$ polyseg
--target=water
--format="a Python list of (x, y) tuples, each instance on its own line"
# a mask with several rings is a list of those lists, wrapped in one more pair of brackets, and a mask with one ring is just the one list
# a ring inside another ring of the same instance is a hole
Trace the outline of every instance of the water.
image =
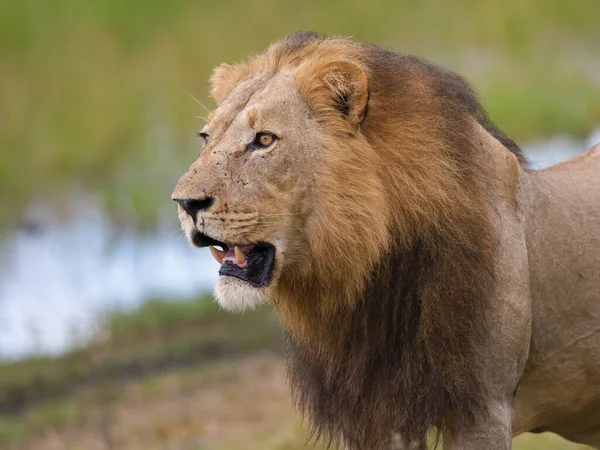
[(545, 140), (541, 140), (525, 147), (524, 150), (531, 164), (532, 168), (539, 169), (553, 165), (570, 158), (584, 151), (600, 142), (600, 128), (598, 128), (587, 139), (582, 141), (563, 136), (558, 136)]
[[(120, 308), (133, 308), (149, 298), (163, 295), (173, 298), (190, 296), (212, 288), (217, 278), (218, 266), (207, 251), (191, 248), (177, 227), (147, 236), (141, 236), (132, 231), (113, 231), (108, 220), (93, 203), (83, 202), (75, 208), (79, 215), (66, 224), (43, 219), (43, 226), (14, 232), (2, 248), (0, 266), (0, 358), (17, 358), (31, 354), (50, 354), (62, 352), (88, 340), (98, 332), (98, 323), (104, 312)], [(585, 143), (561, 136), (527, 146), (526, 153), (535, 168), (542, 168), (559, 162), (577, 154), (600, 141), (600, 128)]]
[(92, 204), (84, 204), (77, 208), (81, 215), (66, 224), (48, 222), (38, 229), (19, 231), (12, 235), (8, 244), (3, 248), (0, 291), (0, 358), (12, 358), (33, 353), (57, 353), (84, 342), (98, 331), (98, 319), (107, 311), (137, 306), (140, 302), (153, 296), (186, 297), (211, 288), (218, 275), (218, 266), (207, 251), (200, 251), (190, 246), (178, 229), (156, 233), (150, 236), (140, 236), (132, 231), (113, 231), (108, 220)]

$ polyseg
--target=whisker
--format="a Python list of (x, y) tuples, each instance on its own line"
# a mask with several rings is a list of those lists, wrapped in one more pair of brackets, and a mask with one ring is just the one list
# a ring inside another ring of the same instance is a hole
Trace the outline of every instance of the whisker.
[(259, 229), (264, 230), (269, 228), (271, 224), (256, 224), (248, 226), (232, 227), (229, 229), (238, 231), (241, 230), (252, 230)]
[(170, 239), (174, 237), (178, 237), (176, 238), (179, 239), (182, 237), (186, 237), (185, 231), (180, 227), (176, 226), (174, 227), (168, 231), (167, 236)]
[(188, 93), (196, 103), (197, 103), (205, 109), (207, 113), (210, 113), (210, 110), (195, 97), (192, 93), (188, 91)]

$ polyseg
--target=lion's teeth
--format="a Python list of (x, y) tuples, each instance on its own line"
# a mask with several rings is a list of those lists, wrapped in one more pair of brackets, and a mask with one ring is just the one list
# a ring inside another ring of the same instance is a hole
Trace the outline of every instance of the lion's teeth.
[(236, 260), (239, 266), (245, 263), (246, 261), (246, 257), (243, 251), (237, 246), (234, 247), (234, 248)]
[(220, 264), (222, 264), (224, 256), (225, 256), (226, 252), (224, 251), (220, 251), (214, 247), (212, 246), (210, 246), (210, 251), (212, 255), (217, 261)]

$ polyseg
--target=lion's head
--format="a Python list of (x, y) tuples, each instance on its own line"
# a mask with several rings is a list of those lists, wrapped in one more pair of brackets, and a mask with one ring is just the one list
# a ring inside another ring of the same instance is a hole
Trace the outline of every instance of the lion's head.
[(180, 204), (180, 219), (187, 236), (196, 246), (209, 246), (216, 259), (222, 263), (216, 294), (221, 305), (228, 309), (241, 309), (254, 306), (268, 299), (275, 300), (284, 285), (305, 280), (322, 283), (324, 287), (356, 292), (357, 285), (363, 282), (380, 254), (388, 246), (390, 218), (386, 196), (387, 187), (381, 172), (384, 162), (361, 130), (369, 99), (367, 67), (352, 54), (352, 47), (335, 60), (323, 48), (316, 54), (304, 47), (298, 55), (292, 52), (293, 42), (271, 48), (266, 54), (242, 66), (223, 65), (217, 68), (212, 79), (214, 96), (219, 104), (200, 134), (204, 142), (199, 157), (180, 180), (173, 196)]
[(455, 426), (465, 426), (481, 413), (485, 388), (476, 351), (485, 331), (496, 232), (482, 153), (483, 138), (496, 139), (520, 157), (518, 147), (491, 124), (465, 80), (412, 56), (400, 55), (342, 37), (326, 37), (304, 32), (279, 42), (245, 64), (218, 66), (212, 78), (212, 92), (218, 104), (201, 133), (204, 143), (199, 157), (180, 180), (172, 197), (180, 203), (179, 215), (186, 234), (196, 246), (210, 246), (214, 257), (222, 263), (216, 293), (222, 307), (241, 310), (269, 300), (290, 333), (290, 373), (297, 402), (310, 416), (316, 430), (337, 438), (341, 433), (352, 448), (380, 448), (394, 429), (409, 438), (422, 439), (431, 425), (441, 429), (449, 416)]

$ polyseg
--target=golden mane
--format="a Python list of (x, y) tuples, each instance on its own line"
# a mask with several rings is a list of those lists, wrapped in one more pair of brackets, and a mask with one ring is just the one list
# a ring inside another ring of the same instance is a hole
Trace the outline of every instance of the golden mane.
[[(478, 415), (485, 414), (486, 383), (480, 378), (482, 359), (477, 351), (488, 327), (489, 294), (493, 283), (493, 257), (498, 238), (492, 219), (492, 203), (486, 196), (486, 174), (482, 167), (481, 145), (472, 126), (475, 120), (523, 162), (519, 148), (491, 123), (465, 80), (415, 57), (402, 55), (340, 37), (325, 37), (312, 33), (300, 33), (272, 45), (266, 53), (239, 65), (221, 65), (212, 76), (213, 96), (221, 103), (237, 84), (252, 73), (294, 71), (299, 90), (327, 132), (327, 147), (323, 154), (330, 168), (336, 167), (336, 157), (350, 149), (357, 157), (353, 164), (376, 164), (371, 192), (354, 187), (352, 178), (344, 179), (343, 168), (318, 177), (318, 188), (326, 199), (328, 190), (342, 191), (360, 205), (372, 203), (372, 208), (361, 212), (364, 222), (344, 223), (343, 205), (328, 204), (334, 211), (325, 211), (327, 233), (313, 235), (313, 254), (319, 255), (309, 273), (282, 274), (275, 309), (289, 332), (289, 372), (296, 405), (309, 416), (315, 432), (335, 440), (342, 436), (350, 448), (385, 448), (392, 430), (407, 439), (423, 442), (429, 430), (460, 429), (470, 426)], [(376, 155), (361, 161), (360, 154)]]

